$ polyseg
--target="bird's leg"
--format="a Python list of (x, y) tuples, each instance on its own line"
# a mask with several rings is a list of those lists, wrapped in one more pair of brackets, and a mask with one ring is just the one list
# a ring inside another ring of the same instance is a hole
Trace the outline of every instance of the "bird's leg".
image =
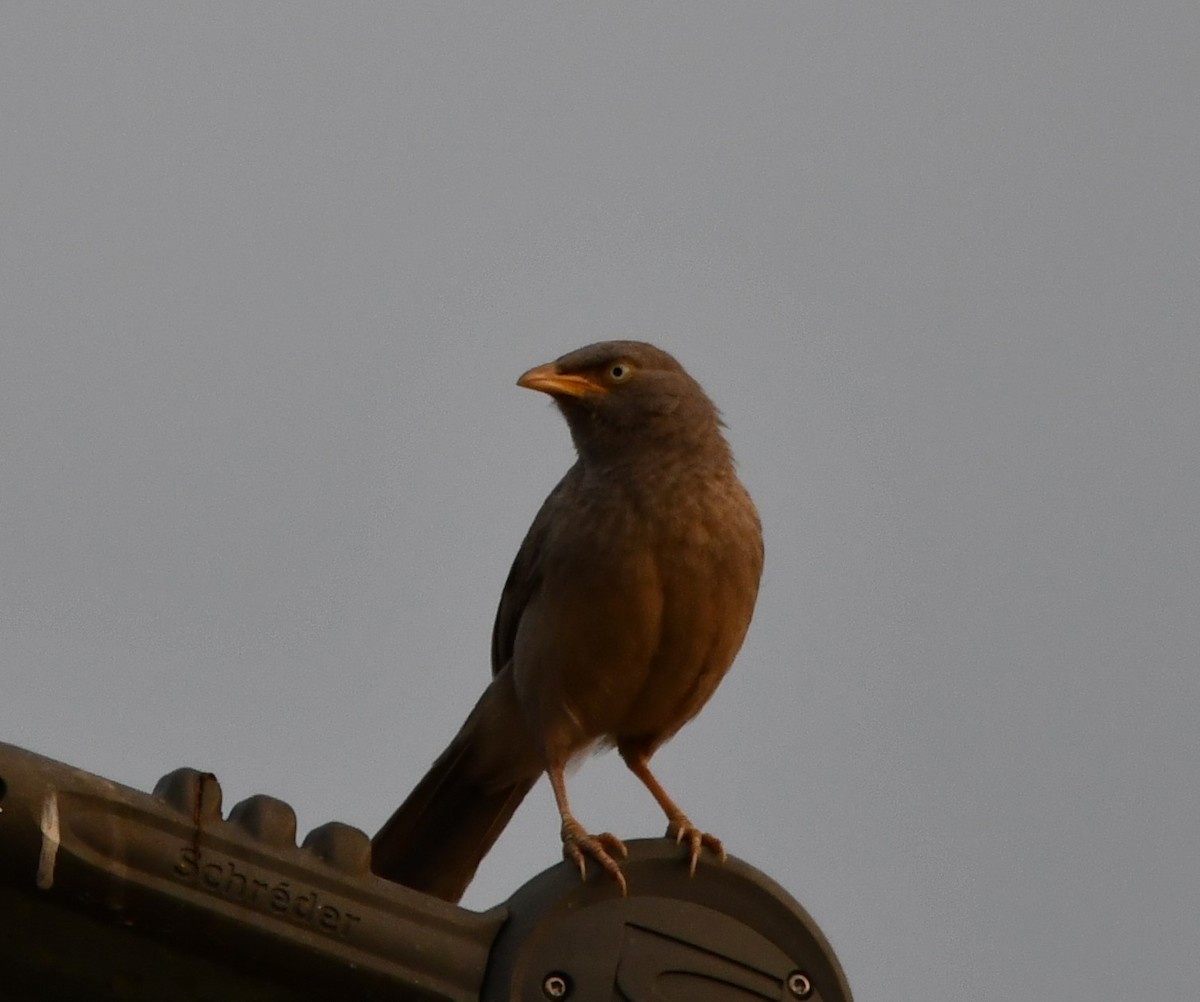
[(646, 787), (667, 816), (669, 822), (666, 837), (673, 839), (678, 844), (687, 843), (689, 856), (689, 873), (694, 876), (702, 847), (707, 848), (718, 856), (722, 863), (726, 861), (727, 855), (721, 840), (714, 836), (697, 828), (673, 801), (649, 769), (647, 755), (641, 751), (621, 749), (622, 757), (628, 767)]
[(627, 885), (623, 874), (615, 857), (625, 858), (628, 853), (624, 843), (614, 835), (606, 832), (596, 835), (589, 834), (571, 813), (566, 792), (563, 766), (549, 766), (548, 774), (562, 822), (561, 835), (564, 858), (578, 866), (582, 878), (586, 878), (586, 861), (589, 856), (617, 882), (623, 895), (627, 895)]

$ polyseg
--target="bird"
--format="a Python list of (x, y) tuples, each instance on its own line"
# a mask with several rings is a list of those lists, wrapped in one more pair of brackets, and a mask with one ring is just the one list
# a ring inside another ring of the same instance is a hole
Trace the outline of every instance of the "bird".
[(371, 841), (374, 874), (450, 902), (458, 902), (483, 859), (533, 785), (546, 772), (558, 807), (563, 857), (585, 875), (592, 862), (628, 893), (620, 862), (628, 854), (621, 839), (609, 832), (592, 834), (574, 817), (568, 799), (564, 772), (587, 753), (613, 747), (667, 816), (667, 837), (684, 846), (692, 875), (704, 850), (725, 861), (722, 840), (694, 826), (648, 767), (654, 753), (705, 706), (741, 648), (754, 611), (764, 559), (760, 515), (737, 474), (720, 413), (701, 387), (670, 354), (644, 341), (605, 341), (581, 348), (521, 374), (517, 385), (549, 395), (566, 421), (577, 455), (574, 463), (546, 498), (521, 544), (503, 587), (491, 637), (492, 680), (449, 745)]

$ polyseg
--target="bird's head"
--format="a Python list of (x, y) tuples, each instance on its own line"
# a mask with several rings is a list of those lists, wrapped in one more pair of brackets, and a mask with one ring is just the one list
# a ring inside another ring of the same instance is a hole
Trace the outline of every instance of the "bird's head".
[(725, 448), (719, 413), (700, 386), (671, 355), (648, 343), (635, 341), (608, 341), (586, 346), (522, 374), (517, 385), (550, 394), (567, 420), (579, 455), (586, 461), (612, 461), (666, 449), (691, 450), (717, 443), (724, 454)]

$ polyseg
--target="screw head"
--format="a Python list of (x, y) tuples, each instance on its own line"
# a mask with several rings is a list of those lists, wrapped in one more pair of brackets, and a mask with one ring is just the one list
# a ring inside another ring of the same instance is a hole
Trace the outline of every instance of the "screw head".
[(786, 982), (788, 990), (794, 998), (801, 999), (806, 999), (812, 994), (813, 988), (810, 978), (804, 973), (800, 971), (795, 971), (789, 975)]
[(564, 974), (557, 972), (553, 972), (546, 975), (542, 984), (543, 993), (548, 999), (559, 1000), (568, 998), (571, 988), (570, 979)]

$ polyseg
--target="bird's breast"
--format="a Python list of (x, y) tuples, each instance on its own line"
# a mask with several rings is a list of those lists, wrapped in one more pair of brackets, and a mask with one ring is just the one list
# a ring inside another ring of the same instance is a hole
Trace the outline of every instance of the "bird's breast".
[(574, 518), (555, 520), (556, 529), (547, 539), (542, 582), (521, 619), (514, 659), (518, 689), (552, 744), (584, 746), (598, 738), (617, 738), (631, 730), (674, 730), (699, 709), (729, 666), (746, 631), (754, 605), (762, 559), (757, 514), (737, 480), (686, 484), (645, 497), (637, 489), (582, 492), (571, 501)]

